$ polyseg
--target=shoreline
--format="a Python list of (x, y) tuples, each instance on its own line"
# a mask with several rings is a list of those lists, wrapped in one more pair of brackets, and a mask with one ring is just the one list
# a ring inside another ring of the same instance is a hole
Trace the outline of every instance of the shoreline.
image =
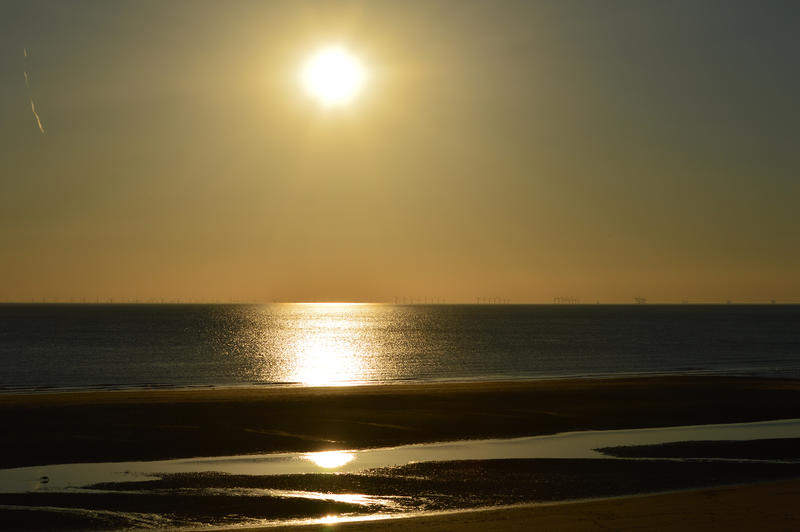
[(721, 376), (662, 376), (597, 379), (555, 379), (479, 382), (415, 383), (337, 387), (256, 387), (130, 390), (0, 395), (0, 415), (7, 428), (0, 437), (0, 468), (74, 462), (128, 461), (279, 452), (300, 452), (377, 447), (467, 439), (504, 438), (553, 434), (557, 432), (728, 423), (800, 418), (800, 380)]
[(170, 393), (214, 392), (219, 391), (265, 393), (289, 391), (314, 395), (318, 392), (336, 394), (367, 389), (374, 391), (400, 391), (413, 388), (436, 388), (440, 387), (481, 388), (485, 386), (494, 389), (507, 385), (531, 385), (555, 383), (576, 384), (598, 382), (614, 382), (625, 383), (650, 380), (654, 382), (664, 380), (686, 381), (691, 380), (728, 381), (751, 381), (766, 384), (773, 382), (796, 383), (800, 392), (800, 376), (778, 375), (738, 374), (725, 371), (718, 373), (698, 369), (698, 372), (651, 373), (630, 373), (586, 374), (525, 377), (459, 379), (401, 380), (381, 382), (366, 381), (348, 382), (319, 385), (296, 382), (225, 384), (167, 385), (154, 384), (89, 387), (48, 387), (25, 389), (18, 391), (0, 391), (0, 406), (7, 399), (43, 396), (48, 397), (63, 395), (66, 399), (70, 395), (142, 394), (144, 400), (147, 394), (163, 392)]
[(680, 378), (717, 378), (774, 380), (787, 381), (800, 380), (800, 376), (789, 374), (778, 374), (738, 373), (727, 370), (697, 370), (695, 371), (611, 373), (556, 375), (543, 375), (520, 377), (501, 376), (491, 377), (427, 379), (429, 380), (403, 379), (380, 382), (368, 381), (337, 382), (330, 384), (319, 385), (296, 382), (213, 383), (186, 385), (156, 384), (110, 385), (62, 387), (52, 386), (29, 387), (14, 389), (0, 387), (0, 398), (11, 396), (26, 396), (66, 394), (134, 392), (147, 392), (170, 391), (182, 392), (224, 390), (234, 390), (333, 389), (343, 389), (365, 387), (385, 387), (498, 384), (509, 383), (527, 383), (557, 381), (596, 381), (639, 379)]

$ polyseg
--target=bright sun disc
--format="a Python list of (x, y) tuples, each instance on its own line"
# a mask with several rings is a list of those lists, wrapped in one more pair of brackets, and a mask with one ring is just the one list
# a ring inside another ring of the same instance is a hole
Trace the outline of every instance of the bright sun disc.
[(337, 106), (346, 104), (353, 100), (361, 90), (366, 80), (366, 73), (364, 67), (358, 59), (344, 48), (337, 46), (331, 46), (318, 51), (306, 62), (303, 68), (301, 78), (305, 91), (325, 107)]

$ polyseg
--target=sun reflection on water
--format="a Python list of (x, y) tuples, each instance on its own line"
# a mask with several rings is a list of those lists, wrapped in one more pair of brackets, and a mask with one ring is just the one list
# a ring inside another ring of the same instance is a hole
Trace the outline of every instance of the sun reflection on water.
[(303, 457), (313, 462), (322, 468), (331, 469), (339, 467), (352, 461), (356, 456), (352, 453), (341, 451), (329, 451), (325, 452), (308, 453)]
[(282, 346), (285, 375), (284, 380), (312, 386), (339, 385), (353, 384), (365, 380), (367, 369), (367, 353), (365, 347), (369, 345), (369, 339), (367, 333), (367, 321), (360, 316), (360, 305), (324, 303), (326, 304), (299, 304), (295, 306), (292, 322), (285, 331), (286, 335)]

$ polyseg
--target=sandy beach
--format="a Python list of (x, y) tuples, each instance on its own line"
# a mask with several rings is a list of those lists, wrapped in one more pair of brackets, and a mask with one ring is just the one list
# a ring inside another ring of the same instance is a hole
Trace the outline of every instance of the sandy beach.
[(538, 435), (569, 431), (741, 422), (800, 417), (800, 381), (771, 379), (716, 377), (654, 377), (646, 378), (585, 379), (479, 383), (448, 383), (339, 387), (230, 388), (226, 389), (121, 391), (0, 395), (0, 418), (5, 426), (0, 438), (0, 468), (60, 463), (137, 460), (292, 451), (312, 451), (386, 446), (424, 442)]
[(317, 531), (370, 532), (379, 530), (388, 532), (445, 531), (483, 532), (490, 531), (555, 530), (562, 532), (597, 532), (610, 530), (679, 532), (709, 530), (748, 531), (765, 528), (778, 531), (797, 530), (800, 526), (800, 513), (796, 504), (800, 497), (800, 480), (687, 491), (675, 493), (637, 496), (592, 501), (449, 513), (438, 515), (372, 521), (252, 529), (246, 532), (312, 532)]
[[(299, 387), (117, 391), (0, 395), (0, 414), (5, 430), (0, 434), (1, 468), (67, 463), (154, 460), (170, 458), (379, 447), (425, 442), (553, 434), (557, 432), (727, 423), (800, 418), (800, 382), (792, 380), (678, 376), (658, 377), (303, 388)], [(706, 529), (714, 527), (748, 529), (760, 510), (775, 530), (798, 519), (793, 501), (800, 489), (800, 467), (797, 440), (763, 440), (755, 443), (727, 442), (617, 448), (607, 451), (618, 459), (524, 459), (423, 462), (349, 473), (261, 475), (253, 471), (238, 475), (213, 473), (167, 474), (90, 486), (95, 491), (7, 493), (0, 496), (2, 520), (21, 530), (112, 528), (131, 526), (130, 515), (169, 516), (168, 527), (235, 524), (236, 519), (295, 519), (380, 511), (383, 503), (363, 507), (347, 498), (347, 494), (362, 494), (369, 499), (402, 500), (405, 510), (455, 510), (525, 503), (553, 503), (581, 498), (628, 497), (558, 505), (452, 513), (369, 523), (337, 523), (335, 529), (352, 530), (517, 530), (535, 527), (554, 530), (638, 529)], [(642, 498), (639, 494), (688, 489), (705, 489)], [(301, 492), (324, 494), (317, 499), (284, 495)], [(772, 483), (707, 491), (706, 487), (737, 486), (768, 481)], [(739, 459), (789, 460), (785, 462), (743, 462)], [(91, 509), (91, 516), (59, 508)], [(729, 457), (732, 461), (707, 461), (706, 457)], [(700, 458), (683, 462), (668, 461), (676, 457)], [(160, 526), (151, 519), (145, 526)]]

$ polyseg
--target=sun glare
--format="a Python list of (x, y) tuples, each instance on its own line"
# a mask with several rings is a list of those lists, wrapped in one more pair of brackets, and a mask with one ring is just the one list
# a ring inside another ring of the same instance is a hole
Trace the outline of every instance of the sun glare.
[(355, 458), (355, 454), (342, 451), (328, 451), (324, 452), (309, 453), (305, 455), (305, 458), (313, 462), (320, 467), (329, 469), (339, 467), (350, 462)]
[(366, 81), (367, 75), (366, 71), (360, 60), (346, 49), (340, 46), (330, 46), (321, 49), (314, 53), (303, 66), (301, 74), (301, 80), (304, 90), (313, 98), (325, 107), (334, 107), (348, 104), (360, 93)]

